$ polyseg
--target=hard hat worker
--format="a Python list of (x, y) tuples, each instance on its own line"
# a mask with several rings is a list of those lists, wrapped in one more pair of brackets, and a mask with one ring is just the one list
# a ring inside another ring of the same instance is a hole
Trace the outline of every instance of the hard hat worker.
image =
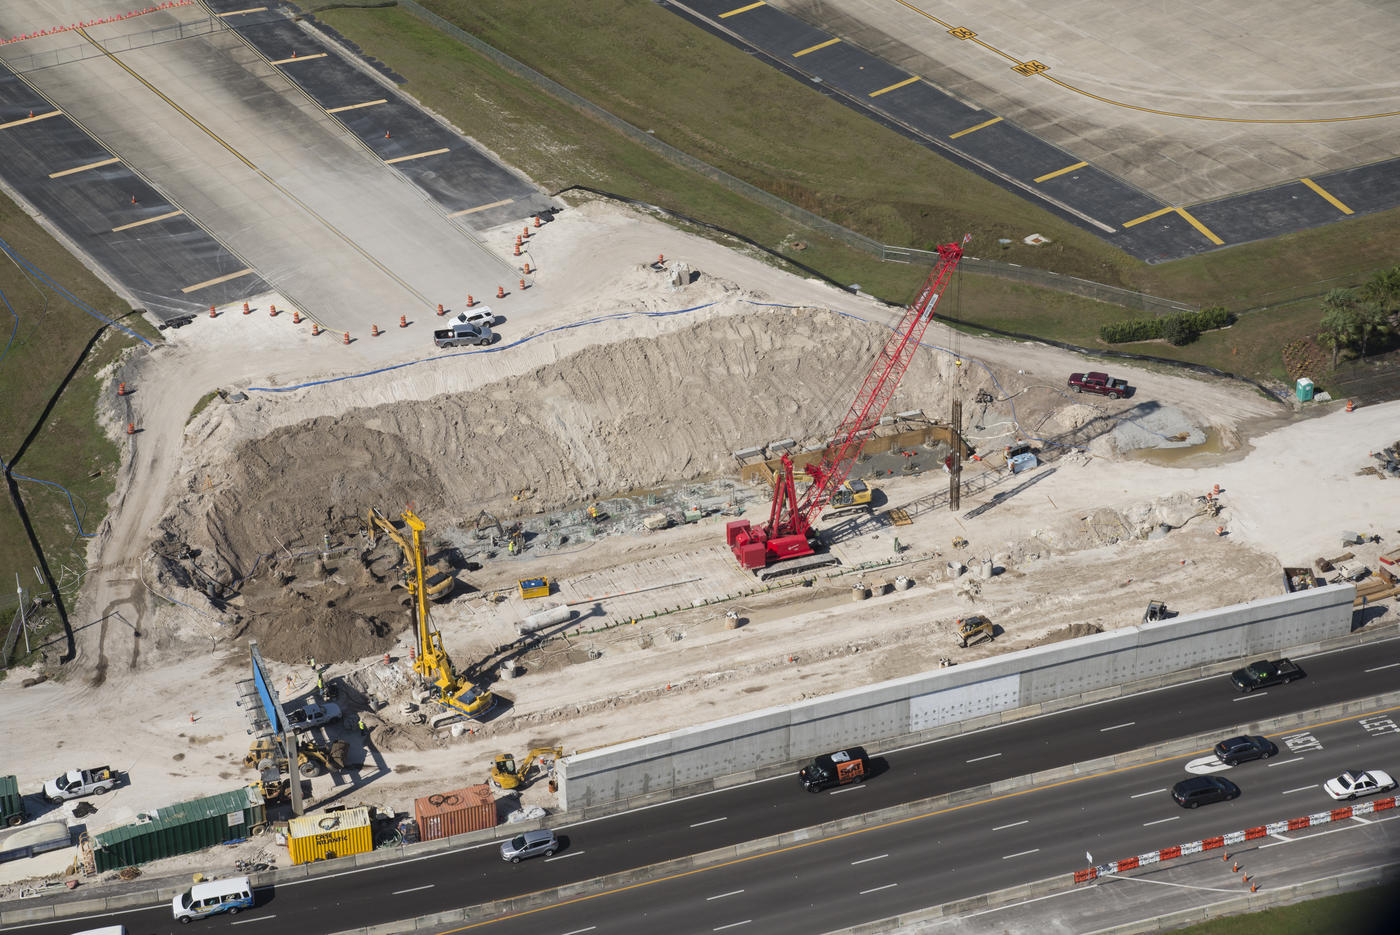
[(367, 735), (368, 729), (361, 715), (358, 719), (358, 729), (361, 736), (363, 737)]

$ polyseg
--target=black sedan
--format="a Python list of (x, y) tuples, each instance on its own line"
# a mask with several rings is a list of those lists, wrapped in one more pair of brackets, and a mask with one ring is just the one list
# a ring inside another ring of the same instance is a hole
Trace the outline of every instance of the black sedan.
[(1258, 759), (1267, 759), (1277, 753), (1277, 747), (1264, 736), (1237, 736), (1218, 742), (1214, 748), (1214, 754), (1221, 763), (1232, 767), (1240, 763)]

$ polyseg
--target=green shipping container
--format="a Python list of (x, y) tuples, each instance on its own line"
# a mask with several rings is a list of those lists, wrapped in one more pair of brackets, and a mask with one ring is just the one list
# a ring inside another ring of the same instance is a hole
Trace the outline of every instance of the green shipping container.
[(12, 776), (0, 776), (0, 821), (6, 826), (15, 826), (21, 824), (26, 818), (23, 799), (19, 792), (17, 778)]
[(265, 825), (266, 811), (262, 793), (253, 787), (241, 787), (232, 791), (163, 808), (153, 813), (145, 820), (100, 832), (92, 836), (96, 870), (101, 872), (195, 851), (223, 843), (249, 837), (256, 829)]

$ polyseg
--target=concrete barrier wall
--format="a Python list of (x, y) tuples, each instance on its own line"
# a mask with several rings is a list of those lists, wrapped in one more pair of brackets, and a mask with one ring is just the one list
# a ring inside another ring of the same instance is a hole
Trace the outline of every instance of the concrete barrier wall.
[(1342, 584), (1287, 594), (976, 661), (723, 720), (571, 756), (559, 764), (561, 805), (572, 810), (656, 793), (785, 764), (855, 743), (878, 745), (933, 732), (968, 721), (1130, 683), (1138, 683), (1223, 662), (1242, 661), (1345, 636), (1351, 631), (1354, 585)]

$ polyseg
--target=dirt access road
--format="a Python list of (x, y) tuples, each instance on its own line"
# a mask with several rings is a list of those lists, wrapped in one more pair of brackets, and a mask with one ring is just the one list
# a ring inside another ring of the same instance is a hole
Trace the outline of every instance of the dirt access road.
[[(492, 305), (505, 317), (494, 353), (429, 359), (429, 321), (344, 343), (260, 313), (276, 296), (169, 333), (168, 345), (122, 365), (142, 431), (131, 438), (111, 517), (91, 546), (89, 582), (75, 611), (79, 658), (28, 690), (13, 676), (0, 689), (23, 761), (22, 787), (91, 759), (131, 770), (133, 786), (107, 798), (93, 828), (128, 821), (138, 812), (249, 781), (239, 761), (248, 741), (231, 683), (247, 671), (237, 600), (222, 607), (153, 573), (150, 543), (164, 529), (208, 555), (246, 563), (231, 530), (245, 519), (291, 548), (319, 543), (326, 517), (358, 515), (376, 495), (395, 506), (413, 499), (433, 527), (468, 521), (482, 502), (509, 516), (512, 488), (534, 486), (530, 509), (555, 509), (651, 484), (698, 480), (729, 468), (729, 451), (781, 437), (818, 437), (837, 422), (884, 332), (901, 311), (770, 267), (761, 261), (606, 204), (590, 203), (564, 212), (532, 238), (535, 286)], [(318, 781), (318, 799), (372, 800), (407, 809), (413, 797), (483, 779), (492, 753), (557, 742), (574, 751), (826, 692), (853, 673), (870, 682), (932, 667), (952, 650), (945, 628), (972, 608), (996, 617), (1008, 635), (978, 653), (1020, 648), (1087, 622), (1105, 627), (1134, 623), (1151, 597), (1188, 612), (1279, 592), (1278, 567), (1334, 551), (1340, 528), (1368, 532), (1400, 503), (1400, 484), (1355, 475), (1372, 449), (1395, 440), (1396, 405), (1290, 421), (1288, 409), (1234, 384), (1146, 371), (1123, 371), (1140, 390), (1119, 404), (1067, 395), (1063, 377), (1086, 362), (1048, 346), (970, 338), (935, 325), (893, 408), (946, 412), (949, 394), (988, 390), (996, 399), (979, 418), (983, 451), (1015, 435), (1053, 439), (1053, 476), (971, 521), (928, 510), (897, 532), (915, 588), (852, 606), (848, 577), (742, 604), (747, 626), (727, 631), (715, 609), (690, 611), (525, 658), (526, 675), (496, 686), (513, 701), (507, 714), (467, 737), (434, 736), (381, 712), (362, 773)], [(651, 563), (722, 552), (718, 520), (663, 533), (610, 536), (573, 551), (489, 563), (464, 577), (483, 591), (538, 572), (564, 580), (607, 569), (640, 584), (652, 579)], [(461, 665), (514, 638), (521, 607), (488, 602), (475, 593), (434, 609), (434, 620)], [(1233, 450), (1204, 466), (1164, 467), (1120, 457), (1113, 432), (1126, 416), (1167, 437), (1213, 427)], [(388, 635), (392, 667), (373, 656), (339, 661), (329, 671), (398, 703), (407, 644)], [(884, 483), (890, 505), (915, 505), (947, 484), (940, 471)], [(837, 546), (847, 565), (890, 554), (891, 534), (874, 525)], [(943, 576), (948, 561), (989, 558), (1007, 570), (972, 590)], [(310, 688), (311, 671), (290, 653), (273, 670), (292, 698)], [(647, 263), (661, 253), (701, 274), (681, 290)], [(1227, 508), (1220, 521), (1194, 518), (1195, 496), (1222, 486)], [(215, 403), (191, 421), (191, 407), (213, 388), (248, 391), (245, 403)], [(285, 387), (398, 364), (403, 368), (276, 394), (256, 387)], [(376, 452), (413, 454), (399, 462), (357, 457), (370, 435), (392, 439)], [(1161, 522), (1181, 529), (1159, 539), (1136, 538)], [(965, 512), (1006, 485), (963, 499)], [(513, 316), (530, 321), (528, 334), (512, 330)], [(748, 515), (767, 513), (759, 491)], [(480, 480), (463, 496), (453, 480)], [(281, 460), (281, 474), (256, 472)], [(525, 462), (548, 449), (549, 463)]]

